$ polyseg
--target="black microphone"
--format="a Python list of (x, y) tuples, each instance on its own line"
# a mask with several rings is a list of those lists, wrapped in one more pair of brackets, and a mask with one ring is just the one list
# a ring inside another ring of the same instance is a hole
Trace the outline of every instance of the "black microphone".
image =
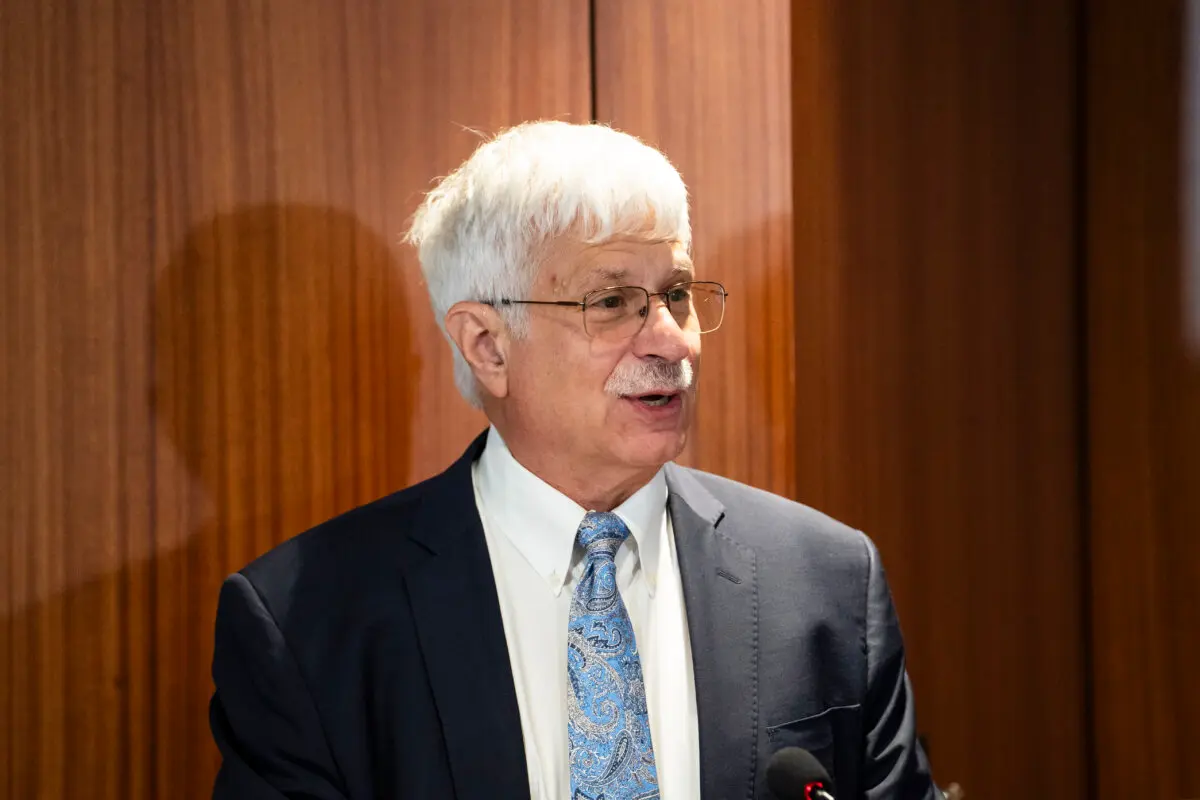
[(786, 747), (776, 752), (771, 758), (766, 769), (767, 784), (772, 794), (779, 800), (835, 800), (831, 792), (832, 786), (829, 774), (812, 753), (799, 747)]

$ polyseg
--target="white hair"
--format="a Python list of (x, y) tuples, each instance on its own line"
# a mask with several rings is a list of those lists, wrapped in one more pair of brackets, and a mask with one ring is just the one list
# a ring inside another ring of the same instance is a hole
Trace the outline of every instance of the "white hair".
[[(573, 124), (560, 121), (537, 121), (513, 127), (484, 143), (457, 169), (438, 183), (418, 208), (405, 239), (416, 247), (436, 318), (444, 333), (446, 312), (457, 302), (525, 299), (535, 277), (543, 247), (554, 238), (570, 233), (590, 244), (629, 235), (679, 243), (689, 251), (691, 239), (686, 188), (678, 172), (663, 154), (632, 136), (601, 124)], [(451, 340), (457, 388), (473, 406), (481, 406), (472, 369)], [(514, 336), (525, 335), (527, 322), (522, 306), (498, 307)]]

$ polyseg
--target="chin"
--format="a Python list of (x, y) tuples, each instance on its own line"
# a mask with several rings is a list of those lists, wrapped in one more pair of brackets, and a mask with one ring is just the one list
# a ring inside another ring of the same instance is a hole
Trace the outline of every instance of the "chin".
[(632, 434), (624, 439), (618, 453), (620, 460), (632, 466), (645, 467), (658, 467), (678, 457), (687, 443), (687, 431), (661, 431)]

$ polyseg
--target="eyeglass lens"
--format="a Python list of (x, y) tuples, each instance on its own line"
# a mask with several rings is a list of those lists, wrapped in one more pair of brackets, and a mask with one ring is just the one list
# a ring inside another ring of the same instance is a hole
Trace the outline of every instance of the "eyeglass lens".
[[(642, 287), (617, 287), (589, 294), (585, 300), (583, 312), (585, 330), (594, 338), (619, 339), (635, 336), (642, 328), (648, 315), (649, 305), (649, 292)], [(708, 282), (693, 282), (672, 287), (663, 295), (670, 313), (682, 330), (691, 332), (708, 333), (720, 326), (724, 312), (725, 292), (719, 284)]]

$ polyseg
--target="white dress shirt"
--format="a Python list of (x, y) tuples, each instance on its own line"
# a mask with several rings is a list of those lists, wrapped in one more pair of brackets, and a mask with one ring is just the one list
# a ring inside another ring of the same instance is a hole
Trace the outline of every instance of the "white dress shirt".
[[(575, 545), (575, 534), (587, 511), (524, 468), (512, 455), (495, 428), (490, 429), (484, 452), (473, 468), (474, 491), (493, 567), (520, 714), (532, 800), (562, 800), (570, 797), (567, 725), (567, 627), (571, 600), (585, 565), (582, 549)], [(684, 603), (670, 515), (666, 513), (667, 485), (662, 471), (614, 511), (628, 526), (632, 534), (620, 547), (615, 558), (618, 587), (629, 614), (641, 656), (657, 772), (662, 800), (692, 800), (699, 797), (699, 750), (694, 678)]]

